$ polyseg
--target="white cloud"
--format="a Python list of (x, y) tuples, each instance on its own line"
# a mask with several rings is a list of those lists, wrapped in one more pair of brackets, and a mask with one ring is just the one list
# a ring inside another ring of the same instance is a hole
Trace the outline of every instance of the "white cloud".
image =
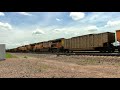
[(53, 30), (53, 33), (56, 33), (57, 36), (61, 36), (65, 38), (66, 38), (79, 35), (80, 31), (81, 30), (74, 27), (66, 27), (64, 28), (57, 28)]
[(32, 16), (32, 14), (25, 12), (16, 12), (19, 14), (27, 16)]
[(0, 12), (0, 16), (4, 16), (6, 15), (2, 12)]
[[(48, 13), (44, 14), (43, 18), (45, 23), (52, 23), (50, 22), (54, 20), (55, 19), (59, 19), (56, 17), (61, 17), (61, 15), (65, 12), (60, 13), (62, 12), (46, 12)], [(60, 20), (61, 20), (61, 19), (60, 18)]]
[(79, 20), (85, 17), (85, 14), (82, 12), (72, 12), (71, 11), (70, 16), (73, 20)]
[(25, 40), (25, 41), (20, 44), (22, 45), (26, 45), (30, 44), (30, 42)]
[[(106, 14), (103, 12), (91, 12), (87, 19), (92, 20), (101, 20), (102, 18), (106, 18)], [(107, 15), (107, 17), (108, 17), (108, 16)]]
[(45, 34), (45, 32), (44, 31), (40, 29), (35, 29), (37, 30), (33, 31), (33, 34), (39, 35), (40, 34)]
[(74, 26), (76, 27), (70, 26), (69, 26), (62, 28), (57, 28), (51, 31), (54, 33), (55, 33), (56, 36), (61, 36), (65, 38), (69, 38), (73, 37), (78, 36), (89, 34), (98, 33), (99, 32), (99, 28), (95, 25), (81, 25), (83, 26), (79, 25), (81, 26)]
[(66, 30), (65, 28), (57, 28), (53, 30), (56, 31), (58, 32)]
[(57, 18), (56, 19), (57, 21), (61, 21), (61, 19)]
[(7, 42), (6, 45), (6, 49), (16, 48), (17, 47), (21, 46), (21, 43), (17, 43), (13, 42), (15, 43), (11, 42)]
[(98, 29), (98, 27), (96, 26), (90, 26), (86, 27), (87, 30), (91, 32), (99, 30)]
[(95, 20), (99, 18), (101, 16), (97, 15), (92, 15), (90, 18), (90, 20)]
[(106, 26), (105, 24), (105, 27), (111, 27), (120, 25), (120, 20), (118, 21), (108, 21)]
[(8, 23), (4, 23), (0, 22), (0, 29), (5, 30), (11, 30), (12, 28), (12, 26)]

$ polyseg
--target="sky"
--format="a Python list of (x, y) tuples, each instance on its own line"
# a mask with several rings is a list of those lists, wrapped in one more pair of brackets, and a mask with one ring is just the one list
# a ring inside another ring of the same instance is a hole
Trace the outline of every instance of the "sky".
[(34, 43), (51, 40), (59, 38), (69, 38), (73, 37), (78, 36), (89, 34), (99, 33), (106, 32), (114, 32), (115, 34), (115, 31), (120, 29), (120, 12), (0, 12), (0, 44), (6, 44), (6, 49), (16, 48), (16, 47), (29, 44)]

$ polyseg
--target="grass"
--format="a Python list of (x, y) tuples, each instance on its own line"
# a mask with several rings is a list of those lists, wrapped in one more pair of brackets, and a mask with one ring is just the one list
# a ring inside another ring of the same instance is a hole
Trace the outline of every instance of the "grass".
[(27, 56), (25, 56), (23, 57), (27, 59)]
[(11, 55), (13, 54), (7, 53), (6, 54), (6, 58), (16, 58), (16, 56)]

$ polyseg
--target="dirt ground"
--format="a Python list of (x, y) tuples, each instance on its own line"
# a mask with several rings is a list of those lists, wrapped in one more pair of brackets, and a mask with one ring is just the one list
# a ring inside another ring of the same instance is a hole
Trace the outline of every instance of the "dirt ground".
[(67, 56), (61, 55), (61, 56), (46, 54), (39, 54), (21, 53), (13, 53), (11, 54), (15, 56), (18, 58), (10, 58), (3, 61), (0, 61), (0, 78), (120, 78), (120, 57), (119, 57), (113, 56), (115, 57), (107, 56)]

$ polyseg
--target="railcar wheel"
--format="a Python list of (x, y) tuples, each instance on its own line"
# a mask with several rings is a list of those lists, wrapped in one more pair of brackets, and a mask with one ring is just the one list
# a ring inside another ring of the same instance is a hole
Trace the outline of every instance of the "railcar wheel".
[(114, 50), (110, 51), (113, 53), (116, 51)]
[(70, 52), (73, 53), (73, 51)]
[(108, 49), (108, 53), (111, 53), (113, 51), (109, 50)]
[(118, 49), (119, 54), (120, 53), (120, 49)]
[(104, 50), (103, 53), (106, 53), (108, 51)]
[(120, 45), (118, 48), (118, 52), (120, 53)]
[(100, 53), (105, 52), (103, 50), (99, 50)]
[(60, 53), (60, 49), (58, 49), (57, 48), (56, 53)]
[(65, 50), (66, 53), (69, 53), (69, 50)]
[(120, 49), (119, 52), (120, 54)]

